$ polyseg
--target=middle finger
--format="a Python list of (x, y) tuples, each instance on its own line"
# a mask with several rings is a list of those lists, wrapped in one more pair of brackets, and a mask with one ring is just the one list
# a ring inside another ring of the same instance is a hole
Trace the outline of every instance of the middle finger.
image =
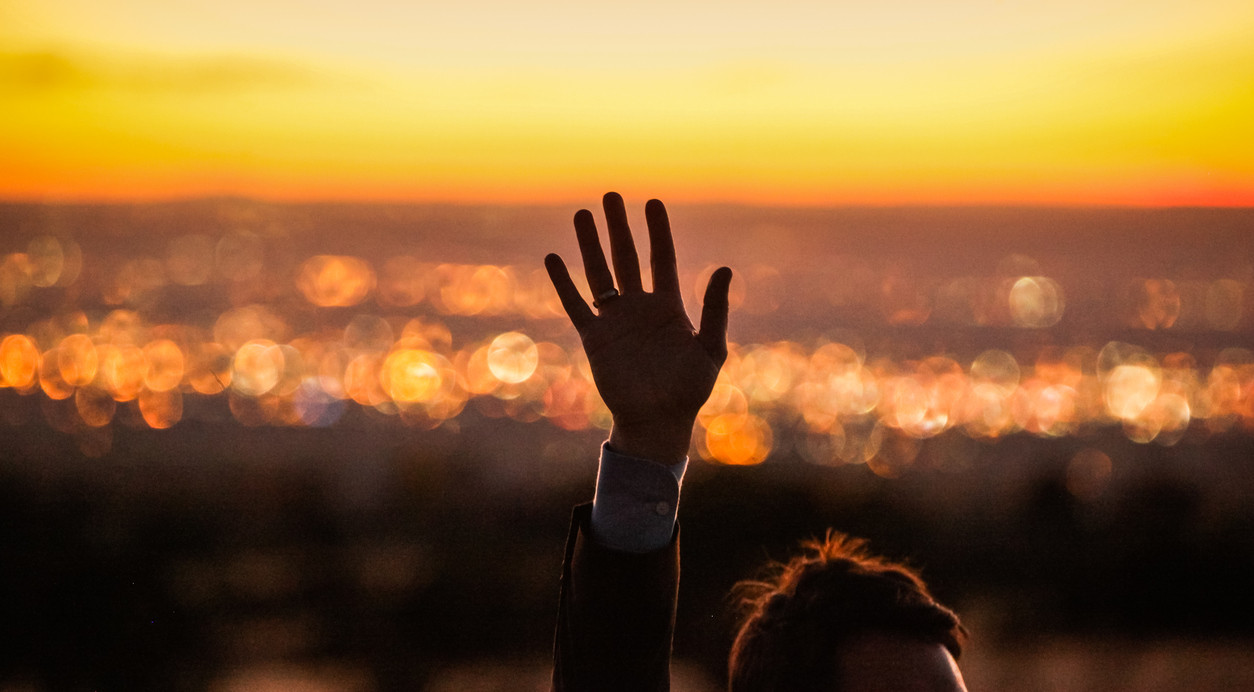
[(620, 290), (624, 293), (643, 291), (638, 258), (636, 250), (628, 224), (623, 198), (616, 193), (610, 192), (603, 197), (603, 205), (607, 222), (614, 272), (617, 278)]

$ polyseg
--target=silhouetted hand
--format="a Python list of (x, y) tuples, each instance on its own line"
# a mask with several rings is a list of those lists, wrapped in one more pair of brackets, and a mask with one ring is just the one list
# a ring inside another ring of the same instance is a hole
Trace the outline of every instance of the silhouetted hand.
[(687, 453), (697, 412), (708, 398), (727, 354), (726, 339), (730, 269), (724, 266), (713, 273), (706, 288), (699, 332), (695, 331), (684, 308), (669, 222), (664, 205), (656, 199), (646, 204), (652, 274), (652, 293), (643, 290), (638, 258), (621, 196), (612, 192), (603, 197), (614, 272), (612, 277), (601, 246), (592, 212), (579, 210), (573, 220), (589, 287), (594, 295), (595, 314), (578, 292), (561, 257), (550, 253), (544, 263), (565, 309), (582, 340), (597, 388), (614, 418), (609, 444), (621, 453), (664, 462), (680, 461)]

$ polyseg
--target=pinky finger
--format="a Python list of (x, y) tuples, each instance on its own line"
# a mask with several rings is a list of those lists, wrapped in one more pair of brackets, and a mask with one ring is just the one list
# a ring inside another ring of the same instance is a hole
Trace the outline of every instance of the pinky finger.
[(727, 345), (726, 336), (729, 306), (728, 297), (732, 273), (731, 268), (723, 267), (714, 272), (710, 279), (705, 292), (698, 339), (709, 355), (721, 365), (727, 357)]
[(582, 330), (584, 326), (592, 321), (594, 314), (580, 295), (570, 276), (568, 269), (561, 257), (555, 254), (550, 254), (545, 257), (545, 265), (551, 281), (568, 316), (576, 330)]

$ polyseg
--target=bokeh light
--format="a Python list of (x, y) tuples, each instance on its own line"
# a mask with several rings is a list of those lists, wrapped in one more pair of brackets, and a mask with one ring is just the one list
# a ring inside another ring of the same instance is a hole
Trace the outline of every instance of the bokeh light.
[(148, 366), (143, 352), (139, 347), (128, 344), (120, 346), (108, 344), (101, 347), (101, 353), (99, 375), (99, 383), (117, 401), (122, 402), (134, 400), (139, 394), (144, 384)]
[(211, 395), (221, 393), (230, 385), (232, 357), (227, 348), (215, 342), (202, 342), (194, 345), (187, 362), (187, 380), (192, 389), (200, 394)]
[(27, 247), (26, 257), (29, 264), (28, 270), (30, 281), (34, 286), (43, 287), (55, 286), (59, 283), (62, 275), (66, 268), (66, 258), (62, 244), (57, 238), (49, 236), (39, 236), (32, 239)]
[(426, 351), (414, 349), (404, 349), (395, 351), (387, 356), (380, 373), (383, 388), (394, 401), (406, 403), (421, 402), (429, 402), (440, 392), (443, 382), (441, 371), (449, 368), (440, 368), (439, 356)]
[(144, 422), (153, 429), (166, 429), (172, 427), (182, 419), (183, 411), (183, 395), (177, 388), (168, 391), (158, 392), (144, 389), (136, 399)]
[(36, 382), (40, 366), (40, 352), (30, 338), (22, 334), (10, 334), (0, 341), (0, 384), (20, 390), (29, 388)]
[(145, 387), (154, 392), (166, 392), (180, 385), (184, 375), (184, 354), (177, 344), (168, 339), (157, 339), (146, 344), (143, 349), (144, 359), (147, 365), (144, 379)]
[(523, 382), (532, 376), (539, 362), (539, 353), (535, 343), (524, 334), (517, 332), (506, 332), (494, 338), (487, 350), (486, 361), (489, 371), (500, 381), (507, 384), (515, 384)]
[(271, 391), (279, 382), (286, 366), (283, 352), (274, 342), (266, 340), (256, 340), (242, 344), (233, 357), (231, 383), (232, 389), (246, 396), (256, 397)]
[(773, 441), (773, 434), (769, 425), (760, 417), (749, 415), (721, 414), (712, 419), (706, 427), (703, 456), (709, 460), (732, 465), (750, 465), (762, 463), (771, 452)]
[(63, 338), (57, 350), (57, 365), (62, 379), (69, 385), (73, 387), (79, 387), (88, 384), (95, 378), (98, 365), (98, 356), (96, 347), (89, 336), (82, 334), (74, 334)]
[(65, 379), (60, 367), (60, 363), (63, 359), (61, 349), (55, 348), (44, 353), (40, 361), (38, 372), (40, 387), (48, 398), (54, 400), (63, 400), (73, 395), (75, 385)]
[(320, 255), (306, 260), (301, 266), (296, 282), (297, 287), (309, 302), (319, 307), (346, 307), (359, 304), (375, 290), (376, 277), (372, 267), (365, 261), (355, 257)]
[(1064, 311), (1065, 301), (1062, 290), (1057, 282), (1047, 277), (1035, 276), (1024, 276), (1014, 282), (1009, 292), (1009, 306), (1011, 317), (1017, 326), (1033, 328), (1043, 328), (1052, 326), (1061, 319)]
[(1137, 296), (1136, 315), (1138, 324), (1149, 329), (1166, 329), (1172, 327), (1180, 316), (1182, 304), (1179, 290), (1173, 281), (1166, 279), (1147, 279), (1137, 282), (1135, 289)]

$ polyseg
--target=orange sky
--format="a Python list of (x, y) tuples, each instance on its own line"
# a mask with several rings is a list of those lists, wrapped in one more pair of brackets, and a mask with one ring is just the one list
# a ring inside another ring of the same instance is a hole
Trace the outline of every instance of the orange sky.
[(1032, 204), (1253, 205), (1254, 196), (1254, 2), (1222, 0), (1113, 2), (1068, 0), (1032, 4), (1007, 0), (886, 0), (865, 8), (783, 0), (768, 3), (647, 1), (604, 9), (571, 0), (528, 3), (469, 1), (450, 8), (368, 0), (317, 7), (276, 0), (115, 0), (11, 0), (0, 7), (0, 198), (23, 200), (129, 200), (230, 194), (279, 199), (529, 202), (586, 202), (607, 189), (677, 201), (729, 201), (775, 204), (1027, 203)]

